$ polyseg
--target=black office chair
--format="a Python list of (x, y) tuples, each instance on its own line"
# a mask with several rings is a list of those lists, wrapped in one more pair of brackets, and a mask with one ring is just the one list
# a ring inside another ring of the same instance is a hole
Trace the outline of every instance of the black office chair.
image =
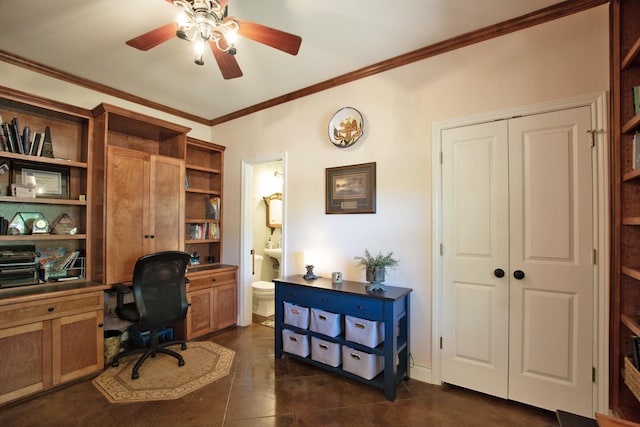
[(158, 352), (170, 355), (178, 359), (178, 366), (184, 366), (184, 359), (180, 354), (165, 347), (180, 344), (183, 351), (187, 348), (185, 341), (177, 341), (159, 342), (158, 330), (177, 323), (185, 318), (188, 306), (186, 294), (186, 269), (189, 263), (190, 255), (184, 252), (176, 251), (164, 251), (143, 256), (137, 260), (134, 268), (133, 283), (134, 302), (124, 304), (124, 294), (129, 292), (129, 288), (122, 284), (114, 285), (117, 295), (117, 302), (116, 313), (121, 319), (138, 323), (142, 331), (150, 331), (149, 345), (142, 348), (133, 348), (116, 355), (112, 362), (112, 366), (117, 367), (121, 358), (133, 354), (143, 353), (133, 368), (131, 378), (136, 380), (139, 376), (138, 371), (143, 362), (149, 357), (155, 357)]

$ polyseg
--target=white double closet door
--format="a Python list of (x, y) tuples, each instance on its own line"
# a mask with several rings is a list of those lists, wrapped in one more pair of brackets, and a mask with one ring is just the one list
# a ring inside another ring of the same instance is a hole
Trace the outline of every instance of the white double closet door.
[(589, 106), (446, 130), (442, 137), (443, 250), (442, 329), (442, 378), (444, 382), (552, 410), (560, 409), (588, 416), (592, 415), (592, 389), (594, 298), (593, 176), (592, 149), (588, 132), (591, 128)]

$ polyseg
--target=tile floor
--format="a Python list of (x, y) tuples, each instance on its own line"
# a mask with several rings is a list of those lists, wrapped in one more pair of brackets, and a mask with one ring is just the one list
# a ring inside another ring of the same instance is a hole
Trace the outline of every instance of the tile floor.
[(450, 386), (437, 386), (424, 383), (413, 379), (400, 385), (395, 402), (387, 402), (381, 390), (336, 375), (285, 357), (279, 361), (274, 359), (273, 329), (255, 322), (251, 327), (230, 329), (206, 338), (236, 351), (236, 358), (230, 375), (178, 400), (125, 404), (111, 404), (86, 380), (47, 394), (0, 407), (0, 426), (15, 427), (38, 426), (221, 426), (230, 427), (305, 426), (413, 426), (454, 427), (477, 426), (542, 427), (558, 425), (553, 413)]

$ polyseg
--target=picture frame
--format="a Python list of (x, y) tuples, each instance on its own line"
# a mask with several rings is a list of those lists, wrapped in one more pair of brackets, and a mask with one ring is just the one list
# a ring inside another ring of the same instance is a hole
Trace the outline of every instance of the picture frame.
[(376, 213), (376, 162), (346, 166), (326, 168), (326, 214), (355, 214)]
[(13, 172), (12, 182), (21, 185), (25, 184), (26, 176), (34, 176), (36, 185), (36, 197), (41, 198), (69, 199), (69, 179), (70, 173), (69, 168), (35, 164), (24, 162), (14, 161), (12, 167), (12, 174)]

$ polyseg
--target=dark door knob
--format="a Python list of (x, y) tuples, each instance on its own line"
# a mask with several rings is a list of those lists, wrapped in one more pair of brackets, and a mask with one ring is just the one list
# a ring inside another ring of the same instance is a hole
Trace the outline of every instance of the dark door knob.
[(515, 270), (513, 274), (514, 278), (518, 280), (522, 280), (525, 276), (525, 274), (524, 272), (520, 270)]
[(504, 277), (505, 273), (503, 269), (498, 268), (494, 270), (494, 275), (499, 278), (500, 278)]

